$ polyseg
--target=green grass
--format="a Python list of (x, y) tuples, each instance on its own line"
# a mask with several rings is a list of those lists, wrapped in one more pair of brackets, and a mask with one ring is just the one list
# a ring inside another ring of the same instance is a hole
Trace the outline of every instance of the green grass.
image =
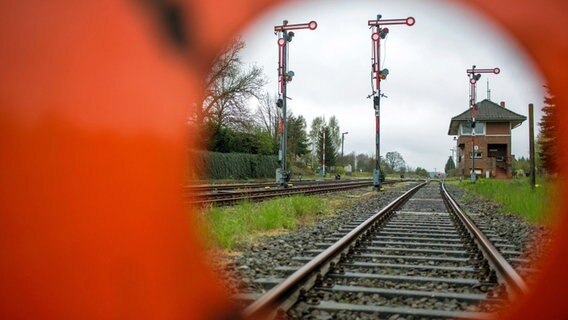
[(543, 179), (537, 182), (537, 187), (532, 191), (528, 179), (522, 178), (523, 179), (503, 180), (481, 179), (474, 183), (465, 180), (460, 183), (452, 183), (471, 191), (483, 197), (491, 200), (502, 205), (503, 211), (513, 213), (526, 217), (530, 221), (538, 223), (550, 223), (550, 208), (549, 206), (552, 188), (552, 183)]
[(206, 209), (202, 216), (209, 232), (209, 237), (214, 244), (220, 247), (231, 250), (239, 243), (248, 239), (256, 234), (275, 230), (290, 229), (294, 229), (298, 224), (307, 222), (313, 220), (315, 216), (322, 213), (324, 208), (324, 202), (321, 198), (310, 196), (293, 196), (280, 198), (259, 203), (244, 202), (238, 205), (230, 207), (215, 207)]

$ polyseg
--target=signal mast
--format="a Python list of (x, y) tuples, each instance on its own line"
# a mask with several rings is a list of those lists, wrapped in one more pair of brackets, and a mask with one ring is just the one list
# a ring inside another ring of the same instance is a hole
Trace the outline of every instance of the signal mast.
[(277, 43), (278, 45), (278, 94), (277, 107), (281, 109), (281, 116), (279, 120), (280, 134), (280, 142), (279, 159), (281, 166), (276, 172), (276, 179), (280, 186), (284, 188), (288, 188), (288, 183), (291, 175), (286, 166), (287, 126), (287, 117), (286, 113), (287, 99), (287, 83), (291, 81), (294, 76), (294, 72), (288, 69), (287, 63), (288, 59), (288, 46), (295, 34), (291, 30), (307, 29), (314, 30), (318, 27), (316, 21), (310, 21), (309, 23), (297, 24), (288, 24), (288, 20), (284, 20), (282, 25), (275, 26), (274, 30), (278, 37)]
[(380, 65), (380, 40), (385, 39), (390, 30), (382, 26), (389, 25), (403, 25), (411, 26), (415, 24), (415, 20), (412, 16), (405, 19), (381, 19), (382, 17), (379, 13), (376, 20), (368, 20), (368, 25), (372, 30), (372, 36), (371, 34), (373, 52), (372, 55), (372, 69), (371, 78), (373, 85), (373, 91), (370, 97), (373, 97), (373, 106), (375, 111), (376, 129), (375, 146), (376, 144), (376, 154), (375, 167), (373, 173), (373, 185), (375, 191), (379, 191), (381, 187), (380, 151), (380, 98), (385, 95), (381, 93), (380, 86), (380, 81), (385, 80), (390, 71), (386, 68), (381, 70)]
[(475, 131), (477, 111), (477, 99), (476, 86), (477, 82), (481, 77), (481, 73), (489, 73), (498, 74), (500, 73), (500, 69), (496, 67), (492, 69), (476, 69), (476, 65), (473, 65), (471, 69), (467, 69), (466, 72), (468, 76), (470, 84), (469, 103), (472, 120), (471, 123), (472, 134), (471, 132), (472, 142), (472, 154), (471, 152), (472, 159), (471, 180), (474, 184), (477, 179), (475, 168), (475, 159), (478, 148), (475, 144)]

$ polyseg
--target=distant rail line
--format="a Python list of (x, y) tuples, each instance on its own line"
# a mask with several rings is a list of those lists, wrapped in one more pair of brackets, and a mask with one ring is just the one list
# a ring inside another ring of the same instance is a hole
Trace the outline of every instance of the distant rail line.
[[(333, 180), (319, 181), (315, 180), (293, 181), (290, 187), (286, 188), (279, 188), (274, 182), (258, 183), (232, 184), (208, 185), (196, 185), (187, 187), (187, 191), (192, 193), (191, 203), (199, 205), (206, 205), (210, 204), (221, 205), (230, 205), (244, 200), (255, 201), (262, 201), (270, 198), (301, 194), (306, 195), (328, 193), (368, 187), (372, 186), (372, 179), (355, 179), (353, 180)], [(393, 184), (401, 180), (387, 180), (382, 184)]]

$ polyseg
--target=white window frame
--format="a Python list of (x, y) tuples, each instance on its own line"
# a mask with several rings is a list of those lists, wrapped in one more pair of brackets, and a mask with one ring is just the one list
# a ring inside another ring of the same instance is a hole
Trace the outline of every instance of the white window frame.
[[(479, 124), (483, 124), (483, 129), (481, 133), (476, 132), (475, 135), (486, 135), (486, 122), (484, 122), (476, 121), (476, 129)], [(464, 133), (463, 129), (464, 129), (463, 123), (464, 122), (460, 123), (459, 130), (460, 135), (465, 136), (471, 136), (471, 133)]]
[[(476, 151), (475, 154), (475, 159), (482, 159), (483, 157), (483, 152)], [(472, 159), (472, 152), (469, 153), (469, 158)]]

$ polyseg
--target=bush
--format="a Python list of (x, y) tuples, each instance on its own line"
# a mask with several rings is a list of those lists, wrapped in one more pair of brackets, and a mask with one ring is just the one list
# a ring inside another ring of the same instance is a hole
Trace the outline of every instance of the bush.
[(196, 169), (199, 175), (211, 179), (250, 179), (275, 177), (275, 171), (279, 166), (277, 156), (258, 155), (254, 154), (230, 153), (204, 152), (195, 152), (193, 158), (196, 163), (194, 163)]

